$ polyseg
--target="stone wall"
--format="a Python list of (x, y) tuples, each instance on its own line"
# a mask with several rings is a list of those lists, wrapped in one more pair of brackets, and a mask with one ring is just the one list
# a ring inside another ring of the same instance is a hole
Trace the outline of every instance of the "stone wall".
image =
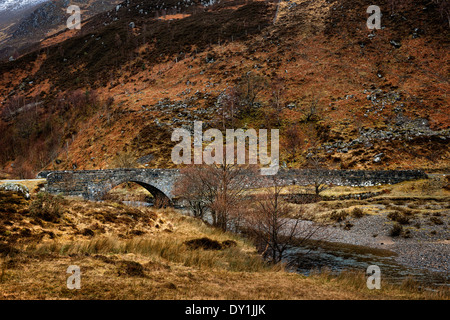
[(388, 184), (396, 184), (405, 181), (421, 179), (427, 179), (428, 177), (423, 171), (417, 170), (388, 170), (384, 171), (360, 170), (299, 170), (280, 170), (277, 176), (287, 184), (307, 185), (315, 183), (313, 181), (321, 180), (331, 184), (345, 186), (368, 186)]

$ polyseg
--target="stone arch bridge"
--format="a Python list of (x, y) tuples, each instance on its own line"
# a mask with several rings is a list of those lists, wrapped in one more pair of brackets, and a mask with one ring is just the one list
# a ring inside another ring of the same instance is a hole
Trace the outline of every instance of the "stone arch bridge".
[[(125, 182), (135, 182), (149, 191), (155, 199), (171, 203), (174, 198), (173, 187), (180, 173), (178, 169), (111, 169), (107, 170), (86, 170), (64, 171), (44, 171), (38, 174), (38, 178), (47, 178), (47, 191), (54, 194), (61, 194), (71, 196), (80, 196), (89, 200), (100, 200), (108, 191)], [(423, 171), (415, 170), (398, 170), (392, 171), (370, 170), (280, 170), (275, 177), (285, 185), (310, 185), (319, 176), (321, 180), (334, 185), (367, 186), (381, 184), (393, 184), (409, 180), (424, 179), (429, 178)], [(248, 173), (253, 177), (249, 180), (249, 188), (267, 187), (271, 180), (258, 174)]]
[(179, 170), (173, 169), (110, 169), (108, 170), (87, 170), (65, 171), (44, 171), (38, 174), (38, 178), (46, 178), (47, 182), (46, 190), (50, 193), (57, 194), (62, 194), (68, 196), (80, 196), (89, 200), (100, 200), (108, 192), (115, 187), (123, 183), (132, 182), (139, 184), (150, 192), (157, 202), (158, 200), (171, 202), (173, 198), (172, 189), (177, 177), (179, 174)]

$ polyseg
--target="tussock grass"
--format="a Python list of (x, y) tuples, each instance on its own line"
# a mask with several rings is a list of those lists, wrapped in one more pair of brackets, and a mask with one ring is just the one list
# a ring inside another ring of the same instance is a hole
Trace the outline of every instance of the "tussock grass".
[(429, 219), (431, 223), (435, 224), (436, 225), (443, 225), (444, 223), (442, 219), (436, 216), (431, 216)]
[(441, 288), (438, 290), (430, 290), (430, 288), (424, 288), (411, 276), (406, 277), (399, 285), (391, 283), (388, 279), (381, 277), (381, 290), (369, 290), (367, 287), (367, 275), (359, 270), (346, 270), (336, 275), (328, 269), (325, 268), (320, 271), (314, 270), (311, 274), (311, 278), (321, 283), (331, 283), (336, 284), (344, 288), (353, 290), (364, 293), (370, 292), (373, 298), (383, 298), (384, 295), (391, 295), (396, 297), (396, 299), (416, 299), (445, 300), (450, 299), (450, 288), (446, 287)]
[(400, 236), (403, 231), (403, 228), (401, 224), (397, 223), (395, 223), (392, 227), (389, 234), (390, 234), (391, 237), (395, 237)]
[(355, 218), (360, 218), (364, 216), (365, 214), (364, 210), (358, 207), (355, 207), (351, 212), (351, 216)]
[(255, 253), (250, 253), (245, 251), (238, 247), (231, 247), (221, 250), (214, 251), (199, 249), (191, 249), (187, 246), (179, 239), (172, 239), (168, 237), (158, 238), (137, 238), (126, 240), (122, 240), (111, 237), (101, 237), (86, 241), (77, 241), (65, 243), (52, 242), (26, 248), (24, 251), (31, 255), (42, 255), (55, 254), (68, 256), (81, 255), (111, 255), (130, 254), (130, 253), (154, 260), (166, 261), (179, 264), (188, 267), (210, 268), (211, 269), (218, 268), (231, 271), (235, 271), (258, 272), (270, 270), (270, 267)]
[(328, 214), (328, 218), (333, 221), (337, 222), (341, 222), (345, 220), (349, 215), (349, 214), (347, 211), (343, 210), (338, 210), (340, 211), (333, 210), (332, 212)]

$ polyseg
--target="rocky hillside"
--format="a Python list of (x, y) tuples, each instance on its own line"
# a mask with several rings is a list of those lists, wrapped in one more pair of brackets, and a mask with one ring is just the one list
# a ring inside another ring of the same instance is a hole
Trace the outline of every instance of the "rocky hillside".
[(28, 10), (32, 10), (38, 5), (49, 0), (0, 0), (0, 25), (4, 25), (8, 22), (10, 22), (22, 14), (26, 14), (25, 12)]
[(282, 142), (282, 164), (293, 167), (304, 166), (308, 157), (315, 153), (328, 167), (347, 169), (405, 169), (448, 170), (449, 166), (449, 62), (449, 26), (439, 6), (428, 1), (419, 1), (420, 5), (391, 6), (386, 0), (379, 3), (383, 11), (382, 30), (368, 30), (366, 26), (368, 1), (361, 0), (307, 1), (220, 1), (213, 3), (197, 1), (155, 1), (130, 0), (87, 21), (79, 33), (61, 32), (41, 43), (41, 48), (14, 61), (0, 65), (0, 98), (2, 102), (2, 119), (0, 123), (0, 147), (3, 151), (0, 160), (6, 173), (16, 176), (32, 176), (43, 168), (61, 169), (72, 168), (87, 169), (112, 168), (125, 159), (129, 165), (146, 165), (152, 167), (173, 167), (170, 158), (172, 129), (179, 127), (192, 128), (193, 121), (202, 120), (206, 127), (225, 128), (280, 128)]
[(0, 3), (0, 43), (1, 47), (0, 52), (0, 60), (4, 60), (17, 57), (23, 54), (34, 50), (38, 47), (41, 40), (65, 29), (66, 29), (66, 22), (70, 15), (66, 11), (69, 5), (78, 5), (82, 11), (82, 19), (85, 20), (101, 12), (108, 10), (121, 1), (119, 0), (79, 0), (75, 1), (63, 0), (50, 1), (42, 0), (26, 1), (22, 1), (6, 2), (2, 7)]

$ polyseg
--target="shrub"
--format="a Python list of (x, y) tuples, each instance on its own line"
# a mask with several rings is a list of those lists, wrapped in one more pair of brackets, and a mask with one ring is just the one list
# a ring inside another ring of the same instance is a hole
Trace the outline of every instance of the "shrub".
[(401, 235), (403, 231), (403, 227), (399, 223), (395, 223), (392, 227), (390, 231), (390, 236), (393, 237), (397, 237)]
[(436, 212), (432, 214), (433, 216), (437, 217), (441, 216), (441, 213), (440, 212)]
[(360, 209), (362, 208), (356, 207), (352, 210), (351, 215), (355, 218), (360, 218), (364, 216), (365, 215), (364, 210)]
[(402, 225), (409, 224), (410, 220), (411, 219), (402, 212), (394, 211), (395, 212), (391, 212), (386, 216), (393, 221), (397, 222)]
[(412, 216), (414, 215), (414, 211), (408, 208), (407, 208), (400, 206), (399, 207), (395, 207), (392, 209), (394, 209), (400, 213), (406, 216)]
[(93, 237), (95, 235), (94, 231), (88, 228), (86, 228), (82, 230), (81, 234), (85, 236)]
[(236, 241), (232, 240), (227, 240), (223, 241), (221, 245), (222, 245), (223, 248), (229, 248), (236, 247), (237, 245)]
[(47, 221), (51, 222), (55, 222), (59, 220), (63, 213), (62, 206), (62, 197), (58, 196), (54, 196), (48, 193), (41, 192), (37, 194), (35, 201), (34, 199), (29, 208), (32, 217), (41, 219)]
[[(0, 191), (0, 213), (19, 213), (25, 211), (28, 206), (28, 202), (21, 193), (10, 191)], [(0, 214), (0, 220), (7, 219), (7, 215)]]
[(340, 222), (344, 220), (345, 220), (348, 215), (348, 213), (347, 212), (343, 210), (339, 211), (333, 210), (330, 215), (330, 219), (336, 221), (336, 222)]
[(431, 216), (429, 219), (431, 222), (437, 225), (442, 225), (444, 224), (443, 220), (435, 216)]
[(12, 256), (19, 253), (19, 250), (15, 248), (12, 244), (8, 243), (1, 243), (0, 241), (0, 256), (4, 257), (7, 256)]
[(352, 224), (348, 222), (347, 222), (343, 228), (345, 230), (350, 230), (353, 226), (353, 224)]
[(136, 277), (145, 277), (144, 268), (140, 263), (133, 261), (128, 261), (124, 260), (119, 263), (118, 271), (118, 275), (120, 276), (122, 275)]
[(195, 239), (184, 242), (185, 245), (191, 249), (196, 249), (201, 248), (207, 250), (221, 250), (222, 246), (218, 241), (210, 239), (206, 237), (199, 239)]

